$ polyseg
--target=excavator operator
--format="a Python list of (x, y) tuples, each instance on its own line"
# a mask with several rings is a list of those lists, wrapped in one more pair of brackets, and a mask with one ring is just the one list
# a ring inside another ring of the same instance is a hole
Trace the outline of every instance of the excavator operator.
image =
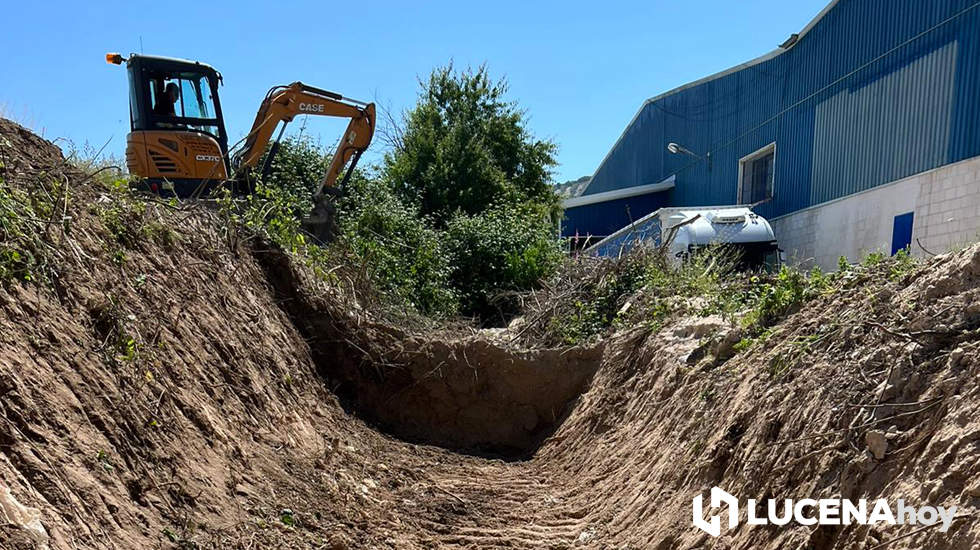
[(179, 98), (180, 93), (178, 85), (173, 82), (169, 82), (166, 86), (163, 94), (158, 97), (157, 102), (153, 109), (153, 114), (161, 116), (175, 116), (175, 105)]

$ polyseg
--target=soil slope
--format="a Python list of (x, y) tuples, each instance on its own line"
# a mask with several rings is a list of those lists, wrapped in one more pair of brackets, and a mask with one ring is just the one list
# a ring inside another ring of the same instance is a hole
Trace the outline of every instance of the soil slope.
[[(0, 288), (0, 548), (444, 548), (789, 549), (913, 548), (964, 549), (980, 547), (980, 386), (980, 247), (941, 256), (902, 280), (864, 275), (784, 320), (767, 340), (722, 362), (713, 356), (730, 327), (717, 317), (677, 319), (656, 332), (636, 328), (589, 349), (518, 350), (477, 335), (422, 334), (375, 319), (284, 252), (237, 238), (215, 211), (184, 205), (117, 206), (118, 197), (70, 168), (55, 147), (12, 123), (0, 120), (0, 175), (6, 187), (32, 196), (40, 220), (32, 226), (43, 239), (38, 281), (9, 281)], [(739, 527), (715, 539), (691, 527), (691, 499), (717, 485), (743, 498), (796, 497), (904, 498), (911, 503), (960, 507), (950, 532), (910, 527)], [(6, 225), (0, 243), (15, 242)]]

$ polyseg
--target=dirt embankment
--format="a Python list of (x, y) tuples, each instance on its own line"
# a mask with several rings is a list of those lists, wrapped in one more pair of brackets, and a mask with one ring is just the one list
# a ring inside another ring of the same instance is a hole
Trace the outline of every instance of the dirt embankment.
[[(730, 328), (717, 317), (676, 319), (655, 332), (636, 328), (589, 349), (520, 351), (474, 336), (422, 335), (378, 321), (349, 304), (285, 255), (234, 239), (214, 211), (157, 204), (116, 212), (115, 197), (68, 168), (55, 148), (24, 130), (0, 119), (0, 174), (7, 187), (33, 193), (44, 243), (35, 270), (44, 280), (7, 282), (0, 290), (0, 548), (372, 548), (860, 549), (980, 548), (980, 337), (980, 247), (944, 256), (901, 280), (866, 276), (812, 302), (776, 326), (769, 338), (723, 362), (711, 360), (712, 344)], [(691, 498), (716, 485), (744, 498), (903, 498), (912, 503), (959, 506), (959, 517), (947, 533), (910, 527), (740, 527), (715, 539), (691, 527)], [(474, 448), (528, 456), (524, 461), (506, 461), (472, 455)], [(72, 182), (68, 195), (52, 181)], [(423, 443), (470, 450), (466, 455)]]
[(223, 547), (259, 540), (290, 547), (296, 540), (348, 541), (358, 547), (392, 539), (383, 525), (439, 516), (452, 497), (426, 476), (424, 465), (476, 460), (438, 449), (401, 443), (384, 434), (472, 453), (527, 454), (551, 432), (598, 367), (602, 348), (520, 351), (470, 336), (443, 335), (428, 338), (375, 321), (343, 303), (330, 288), (287, 255), (231, 233), (216, 211), (184, 205), (132, 202), (73, 170), (55, 147), (18, 126), (0, 120), (0, 173), (7, 199), (26, 205), (9, 213), (39, 222), (24, 226), (42, 241), (7, 232), (0, 241), (37, 262), (11, 264), (16, 276), (0, 288), (0, 472), (10, 509), (0, 519), (12, 540), (37, 540), (53, 547), (141, 547), (189, 544)]

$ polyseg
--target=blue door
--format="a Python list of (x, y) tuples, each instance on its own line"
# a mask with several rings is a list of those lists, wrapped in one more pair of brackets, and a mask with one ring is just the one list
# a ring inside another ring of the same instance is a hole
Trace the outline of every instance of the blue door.
[(900, 250), (909, 248), (911, 244), (914, 212), (909, 212), (894, 217), (891, 253), (893, 256)]

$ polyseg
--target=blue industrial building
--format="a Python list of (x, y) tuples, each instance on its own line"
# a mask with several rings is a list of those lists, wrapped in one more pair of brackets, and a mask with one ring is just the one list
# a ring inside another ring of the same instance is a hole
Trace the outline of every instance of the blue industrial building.
[[(838, 255), (857, 256), (874, 248), (893, 249), (911, 245), (915, 237), (941, 247), (976, 238), (980, 209), (980, 79), (980, 0), (834, 0), (804, 29), (769, 54), (645, 101), (579, 196), (565, 200), (564, 236), (605, 236), (659, 207), (755, 204), (755, 211), (773, 222), (773, 228), (791, 256), (831, 265)], [(953, 228), (943, 225), (953, 212)]]

